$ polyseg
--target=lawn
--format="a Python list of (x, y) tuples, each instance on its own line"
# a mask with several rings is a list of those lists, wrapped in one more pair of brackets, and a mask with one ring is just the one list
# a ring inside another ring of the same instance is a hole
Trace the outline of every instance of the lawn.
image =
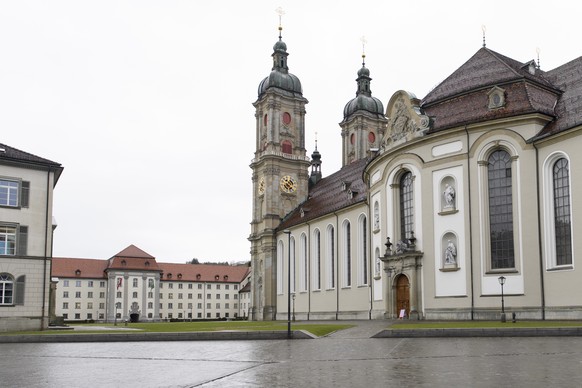
[(414, 323), (396, 323), (390, 326), (390, 329), (432, 329), (461, 328), (544, 328), (573, 327), (582, 327), (582, 321), (518, 321), (515, 323), (508, 321), (504, 323), (499, 321), (461, 321), (427, 322), (417, 321)]
[[(84, 330), (52, 330), (33, 332), (14, 332), (5, 334), (66, 334), (89, 333), (96, 333), (103, 334), (121, 331), (128, 333), (132, 333), (126, 328), (137, 329), (141, 332), (189, 332), (212, 331), (287, 331), (287, 322), (275, 321), (205, 321), (197, 322), (164, 322), (142, 323), (128, 323), (127, 326), (120, 322), (116, 327), (112, 324), (91, 324), (69, 325), (72, 327), (82, 327)], [(336, 331), (352, 327), (354, 325), (340, 324), (320, 324), (296, 322), (292, 324), (292, 330), (305, 330), (317, 336), (324, 336)], [(106, 328), (110, 330), (104, 330), (100, 328)], [(90, 329), (95, 326), (95, 330)]]

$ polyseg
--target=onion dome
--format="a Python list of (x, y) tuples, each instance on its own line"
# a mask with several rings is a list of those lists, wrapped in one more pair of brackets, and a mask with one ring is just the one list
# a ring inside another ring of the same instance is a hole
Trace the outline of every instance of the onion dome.
[(302, 87), (299, 78), (288, 71), (287, 60), (288, 53), (286, 44), (282, 40), (281, 34), (279, 34), (279, 40), (274, 44), (273, 49), (274, 51), (272, 55), (273, 59), (273, 66), (270, 75), (261, 81), (258, 88), (258, 93), (259, 99), (269, 88), (274, 87), (296, 95), (302, 96)]
[(356, 79), (358, 87), (355, 98), (349, 101), (344, 108), (344, 118), (346, 118), (358, 111), (365, 111), (375, 115), (384, 116), (384, 110), (382, 102), (377, 98), (373, 97), (370, 88), (370, 71), (365, 66), (365, 62), (362, 63), (362, 68), (357, 72), (358, 78)]

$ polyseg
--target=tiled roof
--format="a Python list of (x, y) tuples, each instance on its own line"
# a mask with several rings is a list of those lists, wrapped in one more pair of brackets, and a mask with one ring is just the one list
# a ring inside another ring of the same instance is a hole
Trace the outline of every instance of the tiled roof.
[(108, 260), (109, 264), (107, 270), (132, 270), (155, 271), (160, 271), (159, 265), (154, 258), (149, 259), (126, 257), (128, 258), (120, 257), (114, 257)]
[[(307, 200), (287, 215), (277, 229), (282, 230), (350, 206), (357, 203), (365, 201), (367, 194), (367, 186), (363, 181), (363, 171), (369, 160), (370, 159), (361, 159), (343, 167), (338, 171), (333, 174), (318, 181), (317, 184), (310, 189)], [(350, 190), (354, 194), (351, 198), (349, 194)], [(346, 189), (343, 188), (345, 182)]]
[(154, 259), (154, 257), (139, 248), (132, 244), (120, 252), (113, 256), (113, 257), (134, 258)]
[[(551, 82), (550, 74), (536, 68), (534, 74), (529, 73), (530, 64), (535, 65), (535, 62), (522, 63), (486, 48), (481, 48), (472, 57), (428, 94), (421, 103), (426, 114), (431, 117), (432, 125), (430, 132), (435, 132), (452, 127), (533, 113), (541, 113), (551, 117), (555, 115), (555, 107), (561, 93), (561, 85)], [(502, 109), (489, 109), (488, 100), (488, 92), (495, 86), (502, 88), (505, 92), (506, 102)]]
[(582, 56), (546, 73), (547, 77), (555, 86), (560, 88), (563, 92), (555, 108), (557, 119), (546, 126), (539, 136), (542, 137), (578, 126), (582, 124)]
[(162, 280), (179, 281), (217, 282), (228, 282), (239, 283), (243, 281), (249, 270), (249, 266), (234, 266), (224, 265), (202, 264), (185, 264), (163, 263), (159, 263), (160, 268), (163, 272)]
[(250, 293), (251, 289), (251, 284), (250, 282), (246, 284), (239, 292), (240, 293)]
[[(52, 258), (52, 268), (51, 275), (52, 277), (75, 278), (89, 278), (93, 279), (100, 278), (106, 278), (106, 274), (105, 271), (108, 264), (108, 260), (92, 259), (66, 258)], [(80, 272), (79, 276), (75, 275), (78, 269)]]
[(527, 64), (522, 63), (495, 52), (484, 47), (479, 50), (466, 62), (437, 86), (423, 99), (422, 104), (423, 108), (460, 94), (482, 88), (524, 79), (543, 86), (553, 89), (554, 87), (545, 77), (545, 73), (538, 69), (533, 75), (529, 73)]
[(47, 159), (39, 157), (35, 155), (28, 153), (7, 145), (0, 143), (0, 163), (4, 162), (21, 163), (46, 167), (51, 167), (55, 172), (55, 183), (59, 177), (62, 172), (63, 168), (59, 163), (51, 161)]

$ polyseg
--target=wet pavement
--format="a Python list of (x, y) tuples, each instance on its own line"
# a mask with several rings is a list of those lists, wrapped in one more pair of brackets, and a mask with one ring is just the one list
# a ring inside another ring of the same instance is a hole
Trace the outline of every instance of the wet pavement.
[(388, 326), (385, 321), (357, 322), (356, 327), (313, 340), (158, 342), (0, 344), (0, 379), (2, 387), (94, 387), (365, 387), (377, 385), (407, 387), (481, 387), (502, 386), (525, 387), (580, 387), (582, 380), (582, 337), (486, 338), (385, 338), (373, 339), (368, 337)]

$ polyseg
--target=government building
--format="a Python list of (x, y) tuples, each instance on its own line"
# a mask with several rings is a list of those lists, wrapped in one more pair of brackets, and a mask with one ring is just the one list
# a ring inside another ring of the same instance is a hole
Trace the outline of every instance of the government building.
[(140, 321), (221, 319), (244, 318), (248, 316), (249, 292), (250, 287), (245, 287), (248, 282), (249, 267), (245, 265), (183, 264), (157, 262), (155, 258), (133, 244), (108, 259), (53, 258), (52, 263), (53, 301), (55, 308), (54, 315), (68, 322), (92, 321), (111, 322)]
[(386, 105), (372, 95), (370, 71), (364, 63), (357, 73), (356, 96), (345, 104), (337, 134), (342, 138), (342, 169), (323, 177), (321, 156), (316, 147), (309, 158), (305, 145), (307, 100), (303, 94), (300, 79), (289, 72), (287, 47), (280, 35), (273, 48), (271, 73), (259, 83), (255, 111), (255, 149), (252, 161), (253, 203), (250, 237), (252, 265), (250, 318), (256, 320), (286, 320), (290, 292), (295, 316), (302, 320), (329, 319), (499, 319), (502, 310), (517, 315), (518, 319), (582, 319), (582, 273), (577, 274), (577, 252), (582, 252), (582, 241), (574, 239), (577, 220), (582, 220), (582, 203), (575, 202), (582, 194), (582, 151), (582, 56), (551, 70), (542, 70), (535, 61), (520, 62), (484, 46), (421, 99), (405, 89), (394, 92)]

